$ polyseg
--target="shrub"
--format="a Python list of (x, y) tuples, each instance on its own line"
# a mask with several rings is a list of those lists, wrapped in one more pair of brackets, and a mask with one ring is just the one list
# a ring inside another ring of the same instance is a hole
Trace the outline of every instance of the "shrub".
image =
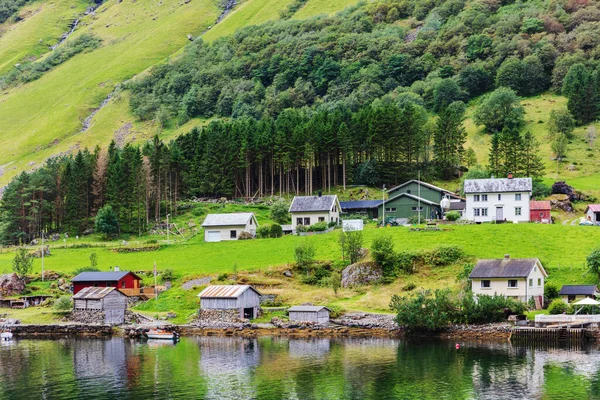
[(329, 229), (330, 228), (334, 227), (338, 225), (338, 223), (334, 221), (330, 221), (327, 225)]
[(394, 295), (391, 300), (390, 307), (397, 314), (395, 320), (399, 325), (404, 327), (410, 331), (438, 331), (447, 328), (450, 323), (454, 318), (455, 310), (455, 306), (450, 297), (450, 292), (448, 289), (440, 290), (439, 289), (434, 292), (427, 290), (419, 292), (415, 297), (409, 298), (405, 298)]
[(416, 284), (412, 283), (409, 283), (402, 287), (403, 292), (404, 291), (411, 291), (415, 289), (416, 288)]
[(54, 303), (54, 309), (58, 311), (66, 311), (71, 309), (72, 308), (72, 304), (70, 296), (60, 296)]
[(549, 314), (553, 314), (553, 315), (566, 313), (569, 309), (569, 305), (565, 303), (562, 299), (554, 299), (548, 307), (548, 310)]
[(596, 248), (587, 258), (587, 265), (590, 271), (600, 277), (600, 248)]
[(284, 224), (290, 221), (289, 211), (289, 205), (282, 201), (278, 201), (271, 206), (270, 215), (271, 219), (280, 224)]
[(558, 289), (555, 285), (546, 283), (544, 289), (544, 297), (549, 301), (558, 298), (559, 294), (559, 290)]
[[(419, 216), (417, 215), (413, 215), (409, 217), (407, 221), (409, 223), (407, 224), (415, 225), (419, 223)], [(424, 220), (423, 216), (421, 216), (420, 221), (421, 223), (425, 221)]]
[(525, 304), (500, 295), (488, 296), (490, 295), (478, 295), (477, 298), (467, 293), (463, 298), (460, 305), (460, 316), (455, 322), (474, 324), (491, 323), (503, 321), (511, 314), (522, 314), (525, 310)]
[(445, 216), (448, 221), (457, 221), (459, 218), (460, 220), (460, 213), (457, 211), (450, 211), (446, 213)]
[(455, 246), (444, 246), (436, 249), (429, 253), (426, 258), (426, 262), (430, 264), (435, 267), (439, 267), (446, 266), (453, 264), (462, 259), (465, 255), (464, 251), (460, 248)]
[(160, 275), (161, 275), (161, 280), (163, 283), (167, 281), (171, 281), (171, 280), (175, 279), (174, 271), (172, 269), (168, 268), (164, 270), (163, 270)]
[(269, 238), (270, 234), (270, 227), (267, 225), (262, 225), (264, 226), (259, 226), (256, 231), (256, 234), (258, 238)]
[(119, 225), (117, 215), (113, 210), (111, 205), (106, 205), (99, 210), (96, 216), (95, 223), (95, 229), (96, 231), (104, 234), (105, 238), (109, 238), (113, 236), (118, 233), (119, 229)]
[(417, 262), (420, 257), (418, 254), (409, 252), (399, 252), (396, 257), (396, 268), (407, 273), (413, 273), (416, 269), (415, 267)]
[(330, 310), (330, 318), (337, 318), (341, 316), (344, 310), (343, 309), (343, 308), (337, 305), (331, 305), (331, 304), (326, 307)]
[(318, 222), (308, 227), (308, 232), (319, 232), (326, 231), (328, 228), (328, 226), (326, 222), (322, 221), (323, 222)]
[(294, 256), (297, 266), (304, 270), (306, 272), (308, 272), (308, 268), (314, 263), (316, 251), (314, 245), (309, 241), (305, 239), (300, 245), (296, 246), (294, 252)]
[(308, 228), (306, 226), (302, 225), (297, 225), (296, 228), (296, 232), (299, 233), (303, 233), (308, 231)]
[(272, 224), (269, 229), (269, 236), (272, 238), (278, 238), (283, 236), (283, 231), (281, 225), (277, 224)]
[(223, 282), (221, 281), (226, 281), (228, 278), (228, 274), (226, 273), (222, 273), (218, 275), (217, 280)]
[(351, 265), (357, 262), (362, 258), (362, 254), (363, 238), (362, 231), (350, 231), (346, 232), (341, 232), (339, 241), (340, 243), (340, 247), (342, 251), (343, 259), (349, 261)]
[(373, 259), (382, 269), (384, 276), (393, 276), (397, 274), (395, 269), (397, 261), (397, 257), (395, 252), (392, 237), (387, 235), (382, 235), (374, 238), (371, 248), (371, 254)]
[(201, 206), (203, 205), (196, 205), (192, 210), (192, 215), (199, 217), (205, 214), (205, 209)]

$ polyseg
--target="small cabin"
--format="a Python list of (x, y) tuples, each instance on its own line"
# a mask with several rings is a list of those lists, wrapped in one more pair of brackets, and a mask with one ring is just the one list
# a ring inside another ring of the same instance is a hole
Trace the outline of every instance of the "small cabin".
[(252, 319), (257, 317), (260, 309), (260, 301), (261, 293), (250, 285), (211, 285), (204, 289), (198, 296), (200, 299), (200, 310), (238, 310), (239, 318)]
[(105, 323), (116, 324), (120, 324), (124, 322), (124, 315), (128, 305), (128, 297), (113, 287), (88, 287), (81, 290), (73, 296), (74, 306), (74, 311), (80, 311), (105, 312)]
[(550, 201), (530, 201), (530, 222), (552, 223), (551, 216), (551, 205)]
[(588, 298), (596, 299), (599, 294), (600, 294), (596, 285), (563, 285), (560, 291), (559, 290), (559, 295), (564, 302), (568, 304), (574, 302)]
[(83, 272), (72, 279), (73, 287), (73, 293), (76, 294), (81, 290), (87, 287), (113, 287), (117, 289), (140, 289), (140, 284), (142, 279), (134, 273), (129, 271), (110, 271), (108, 272)]
[(232, 240), (238, 240), (241, 234), (245, 232), (255, 237), (258, 224), (254, 213), (232, 213), (228, 214), (208, 214), (201, 226), (204, 228), (204, 238), (205, 242), (216, 242)]
[(288, 309), (289, 317), (289, 322), (301, 322), (324, 323), (328, 323), (330, 318), (330, 311), (327, 307), (323, 306), (293, 306)]
[(589, 205), (588, 205), (585, 211), (586, 217), (587, 220), (590, 221), (595, 224), (600, 224), (600, 204), (591, 204)]

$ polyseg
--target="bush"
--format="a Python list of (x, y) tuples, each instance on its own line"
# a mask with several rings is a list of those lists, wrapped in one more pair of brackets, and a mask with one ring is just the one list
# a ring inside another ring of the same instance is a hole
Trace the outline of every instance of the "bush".
[[(412, 215), (407, 219), (407, 223), (413, 225), (415, 225), (419, 223), (419, 216), (417, 215)], [(424, 221), (424, 220), (423, 216), (421, 216), (420, 221), (422, 224)]]
[(258, 227), (256, 231), (256, 234), (258, 238), (269, 238), (270, 234), (270, 228), (268, 225), (264, 225), (259, 227)]
[(171, 281), (175, 279), (175, 275), (173, 270), (169, 268), (163, 270), (160, 275), (161, 276), (161, 280), (163, 283), (167, 281)]
[(337, 305), (331, 305), (331, 304), (326, 307), (330, 310), (330, 318), (337, 318), (341, 316), (344, 310), (343, 309), (343, 308)]
[(478, 295), (477, 298), (467, 293), (463, 298), (460, 305), (461, 312), (459, 318), (455, 322), (474, 324), (478, 324), (500, 322), (507, 319), (509, 315), (515, 314), (519, 315), (523, 313), (526, 309), (524, 304), (513, 299), (507, 298), (501, 295), (496, 295), (492, 296), (486, 295)]
[(373, 259), (382, 269), (384, 276), (392, 276), (396, 275), (396, 268), (397, 258), (391, 236), (385, 235), (374, 238), (371, 248), (371, 254)]
[(416, 288), (416, 284), (412, 283), (409, 283), (402, 287), (403, 292), (404, 291), (411, 291), (415, 289)]
[(105, 238), (109, 238), (113, 236), (118, 233), (119, 229), (119, 225), (117, 215), (113, 210), (111, 205), (106, 205), (99, 210), (96, 216), (95, 223), (95, 229), (96, 231), (104, 234)]
[(223, 282), (221, 281), (226, 281), (228, 278), (228, 274), (226, 273), (222, 273), (218, 275), (217, 280)]
[(544, 289), (544, 296), (548, 301), (553, 300), (559, 297), (559, 291), (558, 289), (555, 285), (546, 283)]
[(587, 258), (587, 265), (590, 271), (591, 272), (600, 277), (600, 248), (596, 248)]
[(289, 205), (282, 201), (278, 201), (271, 206), (270, 215), (271, 219), (280, 224), (284, 224), (290, 221), (289, 211)]
[(363, 238), (362, 231), (349, 231), (347, 232), (341, 232), (339, 240), (340, 246), (344, 260), (348, 260), (352, 264), (358, 262), (363, 256), (362, 248), (363, 244)]
[(322, 221), (323, 222), (318, 222), (308, 227), (308, 232), (319, 232), (326, 231), (328, 228), (328, 226), (326, 222)]
[(464, 258), (465, 254), (461, 248), (454, 246), (444, 246), (436, 249), (428, 253), (425, 261), (435, 267), (439, 267), (446, 266), (453, 264)]
[(327, 224), (328, 228), (336, 227), (338, 224), (338, 223), (334, 221), (331, 221)]
[(314, 245), (310, 241), (306, 240), (299, 245), (295, 247), (294, 256), (297, 266), (307, 272), (310, 267), (314, 263), (316, 251)]
[(192, 210), (191, 214), (197, 217), (203, 216), (205, 213), (205, 209), (201, 206), (203, 205), (196, 205)]
[(254, 237), (251, 233), (247, 232), (244, 231), (243, 233), (242, 231), (238, 237), (238, 240), (249, 240), (254, 238)]
[(308, 228), (306, 226), (302, 225), (297, 225), (296, 228), (296, 232), (299, 233), (303, 233), (308, 231)]
[(281, 225), (277, 224), (272, 224), (269, 229), (269, 236), (272, 238), (278, 238), (283, 236), (283, 231)]
[(54, 309), (58, 311), (66, 311), (72, 309), (72, 304), (70, 296), (60, 296), (54, 303)]
[(553, 315), (566, 313), (570, 309), (569, 305), (565, 303), (562, 299), (554, 299), (548, 307), (548, 310), (549, 314), (553, 314)]
[(391, 300), (390, 308), (397, 313), (395, 320), (399, 326), (403, 326), (409, 331), (437, 331), (446, 329), (451, 322), (455, 317), (455, 305), (451, 299), (449, 289), (439, 290), (439, 289), (434, 292), (427, 290), (419, 292), (415, 297), (409, 298), (405, 298), (394, 295)]
[(445, 216), (448, 221), (457, 221), (459, 218), (460, 220), (460, 213), (457, 211), (450, 211), (446, 213)]

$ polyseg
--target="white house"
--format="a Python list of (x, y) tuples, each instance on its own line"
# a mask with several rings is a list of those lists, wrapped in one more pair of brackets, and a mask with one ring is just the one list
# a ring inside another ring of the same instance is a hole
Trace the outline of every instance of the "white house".
[(508, 178), (496, 179), (467, 179), (464, 183), (464, 189), (466, 200), (465, 219), (477, 222), (505, 221), (518, 222), (530, 222), (530, 201), (532, 190), (532, 182), (531, 178), (513, 178), (510, 174)]
[(228, 240), (237, 240), (242, 232), (247, 232), (254, 236), (258, 225), (255, 215), (252, 213), (232, 213), (228, 214), (208, 214), (201, 226), (205, 228), (204, 237), (205, 242), (216, 242)]
[(472, 291), (474, 295), (504, 295), (502, 296), (513, 298), (522, 302), (528, 302), (533, 297), (536, 303), (536, 307), (541, 308), (543, 303), (544, 289), (544, 284), (547, 274), (538, 258), (518, 259), (511, 259), (509, 255), (505, 255), (504, 259), (495, 259), (479, 260), (475, 266), (469, 277), (472, 285)]
[(585, 211), (586, 216), (587, 220), (592, 222), (595, 224), (600, 224), (600, 204), (591, 204), (589, 205), (588, 205)]
[(292, 229), (295, 230), (298, 225), (309, 226), (319, 222), (332, 222), (339, 223), (340, 204), (337, 195), (319, 195), (317, 196), (295, 196), (289, 210), (292, 215)]

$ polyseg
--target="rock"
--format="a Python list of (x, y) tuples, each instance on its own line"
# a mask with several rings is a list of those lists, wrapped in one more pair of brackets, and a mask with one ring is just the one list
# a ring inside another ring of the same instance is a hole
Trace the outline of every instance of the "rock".
[(210, 283), (212, 279), (212, 277), (204, 277), (206, 278), (202, 278), (190, 280), (182, 284), (181, 287), (185, 290), (190, 290), (194, 288), (195, 287), (206, 285)]
[(292, 278), (290, 277), (293, 277), (293, 273), (289, 270), (285, 270), (283, 273), (284, 276)]
[(365, 328), (369, 329), (374, 328), (390, 330), (391, 331), (400, 329), (394, 320), (394, 316), (392, 315), (362, 313), (349, 313), (330, 321), (343, 326), (352, 327)]
[(177, 317), (177, 315), (176, 314), (172, 312), (168, 312), (166, 316), (167, 319), (173, 319)]
[(91, 228), (87, 229), (83, 232), (83, 235), (89, 235), (94, 233), (94, 230)]
[(56, 241), (60, 239), (60, 235), (56, 233), (51, 235), (50, 234), (50, 238), (52, 241)]
[[(36, 249), (32, 254), (33, 257), (37, 258), (41, 258), (42, 254), (42, 249)], [(51, 255), (50, 248), (49, 250), (49, 245), (45, 245), (43, 248), (43, 252), (45, 257)]]
[(0, 296), (11, 296), (16, 295), (22, 293), (25, 289), (25, 283), (19, 279), (16, 273), (11, 273), (13, 274), (8, 274), (0, 275)]
[(367, 284), (381, 279), (383, 275), (381, 268), (373, 262), (359, 262), (346, 267), (342, 272), (342, 278), (341, 283), (343, 287), (357, 286)]
[(560, 210), (568, 212), (573, 212), (573, 207), (568, 195), (562, 194), (556, 194), (551, 196), (550, 201), (551, 206), (552, 210)]

